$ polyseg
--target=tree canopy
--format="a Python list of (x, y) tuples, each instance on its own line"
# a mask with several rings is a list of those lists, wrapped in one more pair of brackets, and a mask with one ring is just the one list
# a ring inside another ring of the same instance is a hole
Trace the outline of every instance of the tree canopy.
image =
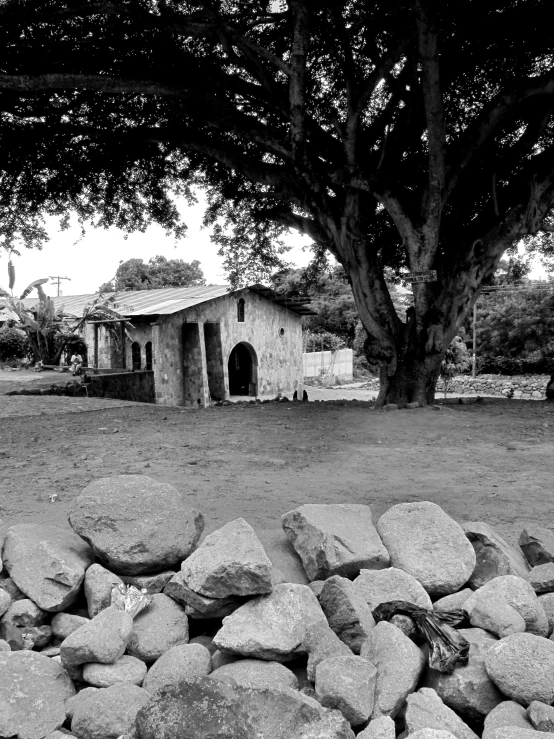
[(168, 259), (160, 254), (149, 259), (148, 264), (138, 257), (120, 263), (114, 279), (100, 286), (99, 291), (104, 292), (143, 290), (171, 287), (186, 287), (198, 285), (205, 285), (206, 282), (198, 259), (188, 263), (180, 259)]
[[(41, 211), (62, 213), (69, 204), (81, 215), (130, 229), (154, 219), (173, 229), (178, 222), (167, 191), (202, 183), (211, 198), (205, 222), (212, 224), (234, 282), (280, 264), (283, 229), (295, 228), (312, 238), (317, 258), (330, 252), (344, 268), (367, 336), (366, 350), (382, 364), (380, 402), (432, 401), (444, 354), (486, 280), (492, 276), (504, 252), (520, 238), (531, 238), (553, 227), (554, 180), (554, 73), (550, 24), (551, 3), (544, 0), (376, 0), (279, 0), (116, 0), (84, 3), (80, 0), (5, 0), (0, 12), (0, 143), (2, 229), (8, 241), (32, 226)], [(387, 266), (398, 273), (437, 270), (437, 281), (413, 284), (413, 305), (403, 321), (396, 312), (386, 280)], [(551, 240), (546, 235), (540, 243), (548, 250)]]

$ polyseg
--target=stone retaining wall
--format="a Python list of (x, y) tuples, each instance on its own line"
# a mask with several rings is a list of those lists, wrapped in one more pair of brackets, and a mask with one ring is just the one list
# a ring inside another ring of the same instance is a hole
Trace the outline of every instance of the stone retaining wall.
[[(545, 399), (546, 386), (550, 379), (550, 375), (532, 375), (514, 376), (492, 375), (480, 375), (475, 378), (468, 376), (456, 376), (449, 385), (449, 392), (464, 394), (495, 394), (509, 397), (513, 391), (513, 399)], [(443, 384), (440, 379), (437, 385), (437, 393), (443, 390)]]
[(153, 371), (135, 371), (135, 372), (88, 375), (86, 384), (88, 397), (98, 397), (141, 402), (155, 403), (154, 375)]

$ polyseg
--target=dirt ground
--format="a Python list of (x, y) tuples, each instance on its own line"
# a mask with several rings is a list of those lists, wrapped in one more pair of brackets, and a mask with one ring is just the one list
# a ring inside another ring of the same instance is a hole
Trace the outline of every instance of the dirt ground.
[[(9, 383), (0, 378), (0, 514), (5, 526), (17, 522), (41, 522), (67, 526), (66, 514), (71, 501), (95, 478), (125, 474), (141, 474), (172, 484), (184, 493), (189, 504), (205, 514), (206, 533), (241, 515), (265, 538), (279, 533), (281, 514), (303, 503), (332, 503), (345, 502), (371, 504), (375, 519), (396, 502), (433, 500), (458, 520), (481, 520), (490, 523), (514, 543), (527, 520), (554, 527), (554, 404), (543, 401), (517, 401), (497, 398), (460, 406), (451, 399), (440, 410), (424, 409), (383, 412), (360, 400), (322, 402), (237, 405), (196, 410), (95, 399), (48, 396), (4, 396)], [(52, 377), (35, 377), (28, 382), (52, 382)], [(334, 391), (309, 391), (311, 398)], [(55, 493), (59, 501), (48, 500)]]

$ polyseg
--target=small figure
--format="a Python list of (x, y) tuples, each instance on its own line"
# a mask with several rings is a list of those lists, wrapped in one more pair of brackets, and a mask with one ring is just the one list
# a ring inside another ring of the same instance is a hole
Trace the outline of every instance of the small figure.
[(71, 364), (70, 369), (72, 372), (73, 376), (80, 375), (81, 373), (81, 369), (83, 362), (83, 357), (79, 354), (73, 354), (70, 360)]
[[(302, 396), (302, 400), (304, 401), (308, 401), (308, 395), (306, 391), (307, 390), (303, 390)], [(297, 400), (298, 399), (298, 395), (297, 390), (295, 390), (293, 396), (293, 400)]]

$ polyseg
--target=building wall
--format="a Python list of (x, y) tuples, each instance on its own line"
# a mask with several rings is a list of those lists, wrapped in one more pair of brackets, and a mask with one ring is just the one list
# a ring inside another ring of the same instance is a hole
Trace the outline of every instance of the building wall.
[(353, 349), (345, 348), (335, 351), (311, 352), (303, 354), (304, 377), (308, 378), (313, 377), (328, 377), (331, 379), (352, 380), (353, 376)]

